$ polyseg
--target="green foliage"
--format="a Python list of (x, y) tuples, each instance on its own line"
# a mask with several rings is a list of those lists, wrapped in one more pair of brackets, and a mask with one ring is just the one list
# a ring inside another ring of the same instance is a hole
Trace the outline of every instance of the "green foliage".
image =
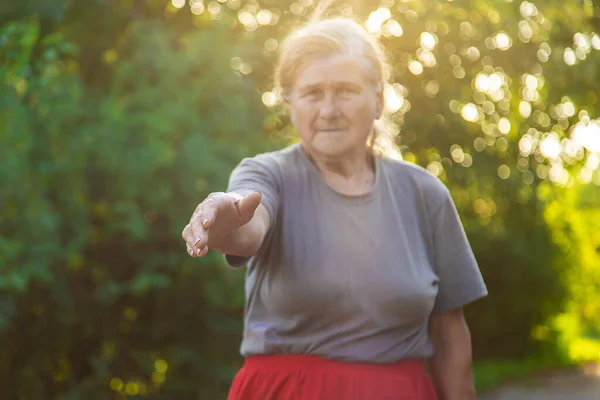
[[(265, 113), (256, 89), (229, 68), (229, 60), (236, 51), (218, 29), (189, 34), (184, 42), (158, 24), (142, 22), (132, 24), (119, 46), (120, 61), (111, 68), (112, 78), (102, 93), (84, 88), (72, 56), (72, 46), (58, 36), (40, 39), (38, 23), (26, 22), (6, 25), (1, 34), (8, 36), (11, 47), (2, 49), (2, 109), (1, 153), (2, 191), (2, 239), (0, 243), (0, 338), (5, 345), (0, 352), (0, 397), (52, 398), (60, 393), (64, 398), (106, 399), (116, 389), (130, 394), (166, 392), (188, 397), (200, 393), (216, 399), (235, 369), (221, 360), (235, 360), (241, 324), (239, 311), (243, 301), (242, 275), (224, 270), (218, 255), (198, 262), (187, 259), (179, 234), (195, 204), (213, 190), (224, 190), (229, 173), (242, 157), (264, 148), (260, 134)], [(169, 366), (161, 373), (154, 364)], [(41, 61), (31, 55), (40, 50)]]
[[(272, 89), (272, 70), (276, 57), (274, 41), (305, 19), (310, 9), (293, 2), (195, 2), (191, 12), (187, 2), (30, 0), (0, 7), (0, 343), (0, 398), (103, 399), (137, 395), (155, 398), (222, 398), (239, 364), (238, 350), (244, 301), (243, 272), (227, 269), (218, 255), (190, 261), (179, 235), (195, 205), (211, 191), (224, 190), (229, 173), (242, 157), (283, 145), (292, 131), (286, 114), (264, 108), (260, 95)], [(383, 22), (382, 39), (390, 58), (398, 103), (391, 116), (406, 158), (436, 173), (450, 188), (490, 290), (490, 296), (467, 309), (477, 359), (482, 360), (475, 374), (484, 387), (505, 376), (528, 372), (536, 366), (588, 359), (600, 334), (598, 189), (588, 182), (600, 183), (595, 153), (571, 140), (574, 126), (597, 117), (599, 53), (590, 42), (600, 30), (600, 8), (587, 0), (578, 5), (551, 0), (535, 4), (526, 2), (428, 1), (381, 2), (391, 10)], [(365, 19), (376, 13), (376, 3), (351, 2), (356, 15)], [(563, 151), (557, 157), (540, 150), (540, 142), (556, 137)], [(529, 360), (518, 365), (499, 359), (525, 356)], [(393, 23), (402, 26), (402, 35), (394, 37)], [(434, 39), (430, 50), (422, 42)], [(349, 9), (332, 7), (332, 14)]]

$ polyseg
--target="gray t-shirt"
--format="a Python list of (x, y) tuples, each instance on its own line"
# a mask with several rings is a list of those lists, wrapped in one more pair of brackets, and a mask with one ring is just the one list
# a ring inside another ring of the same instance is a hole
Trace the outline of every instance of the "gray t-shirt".
[(244, 195), (253, 190), (260, 190), (273, 223), (259, 252), (249, 260), (227, 255), (226, 260), (233, 266), (246, 265), (246, 304), (241, 354), (245, 356), (271, 354), (306, 354), (350, 362), (392, 363), (401, 359), (428, 358), (434, 353), (428, 333), (428, 321), (431, 315), (447, 312), (487, 295), (487, 290), (448, 190), (441, 181), (422, 168), (406, 162), (383, 158), (375, 159), (375, 182), (369, 193), (359, 196), (345, 196), (333, 190), (320, 178), (317, 168), (308, 158), (298, 143), (282, 150), (244, 159), (231, 174), (227, 191)]

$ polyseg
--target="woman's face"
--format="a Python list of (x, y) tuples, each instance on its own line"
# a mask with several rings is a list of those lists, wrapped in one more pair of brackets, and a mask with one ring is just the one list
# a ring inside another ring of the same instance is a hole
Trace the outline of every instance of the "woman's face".
[(298, 72), (288, 98), (290, 107), (292, 121), (306, 149), (311, 153), (328, 157), (338, 157), (364, 150), (366, 141), (372, 130), (374, 120), (380, 117), (383, 107), (383, 100), (381, 88), (374, 87), (372, 81), (368, 79), (365, 62), (357, 56), (347, 56), (337, 55), (313, 61)]

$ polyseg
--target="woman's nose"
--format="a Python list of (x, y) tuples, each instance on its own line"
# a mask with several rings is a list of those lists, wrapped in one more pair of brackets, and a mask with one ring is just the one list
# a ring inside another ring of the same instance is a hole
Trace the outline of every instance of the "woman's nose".
[(324, 119), (330, 119), (335, 118), (339, 115), (339, 111), (334, 93), (327, 93), (324, 97), (320, 109), (320, 116)]

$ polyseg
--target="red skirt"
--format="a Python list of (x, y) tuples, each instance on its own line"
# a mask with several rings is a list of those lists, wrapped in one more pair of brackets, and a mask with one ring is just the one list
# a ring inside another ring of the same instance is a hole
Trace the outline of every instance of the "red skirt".
[(247, 357), (243, 366), (234, 379), (227, 400), (437, 400), (437, 396), (432, 382), (424, 369), (424, 361), (410, 360), (389, 364), (346, 363), (305, 355), (268, 355)]

